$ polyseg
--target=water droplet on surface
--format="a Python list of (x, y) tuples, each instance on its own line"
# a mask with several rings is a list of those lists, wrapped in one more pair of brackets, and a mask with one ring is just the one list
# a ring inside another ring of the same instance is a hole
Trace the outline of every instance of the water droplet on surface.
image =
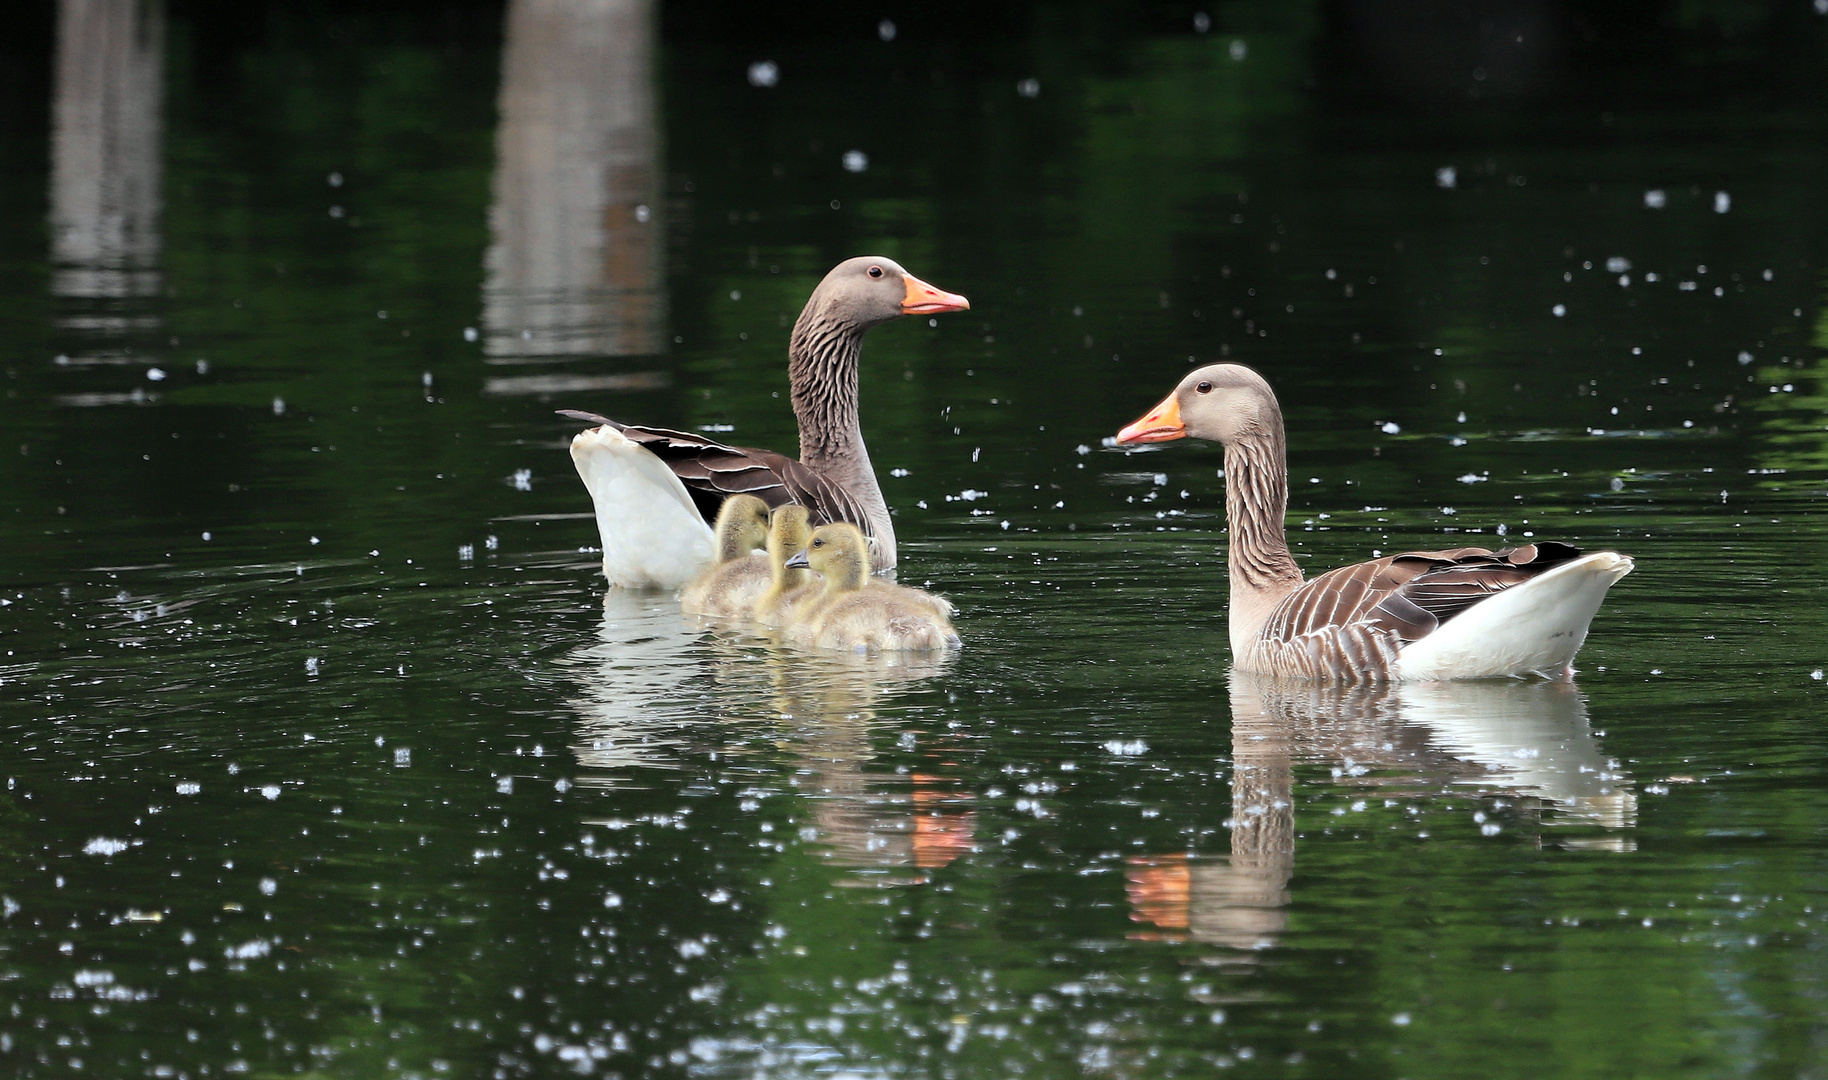
[(1726, 214), (1731, 208), (1731, 198), (1729, 193), (1724, 191), (1717, 191), (1714, 196), (1713, 203), (1714, 212), (1718, 214)]
[(463, 339), (467, 342), (473, 342), (477, 341), (479, 336), (478, 331), (475, 327), (466, 327), (463, 331)]
[(1646, 208), (1655, 209), (1661, 209), (1665, 207), (1667, 200), (1666, 193), (1661, 189), (1652, 189), (1646, 191), (1643, 196), (1643, 203)]
[(1031, 99), (1037, 97), (1040, 91), (1040, 85), (1037, 79), (1031, 78), (1020, 80), (1016, 88), (1019, 95)]
[(896, 39), (898, 31), (896, 25), (892, 20), (884, 18), (878, 23), (877, 32), (880, 40), (888, 43)]
[(1192, 19), (1192, 24), (1195, 32), (1203, 34), (1209, 31), (1211, 26), (1211, 19), (1208, 13), (1202, 11), (1195, 13)]
[(1230, 58), (1234, 61), (1242, 61), (1247, 58), (1248, 51), (1247, 46), (1245, 41), (1241, 39), (1234, 39), (1230, 44), (1228, 50)]
[(753, 86), (760, 88), (771, 88), (777, 85), (780, 73), (778, 65), (770, 59), (751, 63), (747, 69), (746, 76), (749, 83)]
[[(855, 173), (861, 173), (867, 170), (869, 163), (868, 156), (863, 151), (854, 149), (844, 153), (841, 160), (842, 167), (848, 172)], [(739, 298), (733, 294), (733, 299)]]
[(1435, 181), (1438, 187), (1444, 189), (1454, 189), (1457, 185), (1457, 169), (1453, 166), (1446, 166), (1435, 169)]
[(1557, 317), (1561, 317), (1565, 316), (1567, 309), (1565, 305), (1561, 304), (1557, 304), (1552, 307), (1552, 314)]

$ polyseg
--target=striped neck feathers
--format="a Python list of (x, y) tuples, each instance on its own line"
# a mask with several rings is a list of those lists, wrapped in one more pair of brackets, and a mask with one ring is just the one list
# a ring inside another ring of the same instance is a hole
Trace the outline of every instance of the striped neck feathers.
[(1302, 582), (1302, 575), (1288, 548), (1285, 531), (1288, 495), (1285, 435), (1279, 414), (1268, 417), (1265, 429), (1225, 444), (1226, 510), (1229, 529), (1229, 566), (1233, 581), (1256, 590), (1285, 590)]
[(800, 459), (809, 466), (823, 468), (837, 462), (853, 462), (863, 455), (858, 405), (858, 369), (863, 328), (842, 317), (829, 301), (816, 295), (801, 313), (791, 336), (789, 373), (792, 404), (800, 430)]

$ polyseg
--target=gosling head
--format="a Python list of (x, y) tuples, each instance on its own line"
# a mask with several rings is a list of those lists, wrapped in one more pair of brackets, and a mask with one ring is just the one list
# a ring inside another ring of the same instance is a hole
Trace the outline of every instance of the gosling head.
[(767, 549), (771, 563), (776, 569), (778, 578), (784, 572), (793, 583), (797, 584), (802, 575), (801, 570), (785, 570), (791, 557), (806, 547), (811, 534), (807, 507), (797, 504), (787, 504), (776, 508), (772, 513), (767, 538)]
[(727, 496), (720, 508), (715, 526), (719, 562), (727, 562), (747, 556), (754, 550), (765, 546), (769, 529), (769, 509), (759, 497), (745, 494)]
[(839, 522), (821, 526), (813, 531), (806, 547), (785, 564), (789, 567), (811, 568), (825, 579), (828, 592), (862, 589), (869, 579), (870, 563), (867, 540), (855, 525)]
[(867, 329), (906, 314), (928, 314), (970, 309), (966, 297), (941, 290), (908, 273), (893, 260), (877, 256), (862, 256), (846, 260), (830, 271), (815, 290), (806, 310), (825, 320)]
[(1270, 385), (1255, 371), (1237, 364), (1216, 364), (1198, 368), (1187, 375), (1169, 396), (1143, 417), (1125, 428), (1115, 437), (1120, 446), (1167, 441), (1190, 437), (1228, 444), (1272, 435), (1280, 428), (1280, 410)]

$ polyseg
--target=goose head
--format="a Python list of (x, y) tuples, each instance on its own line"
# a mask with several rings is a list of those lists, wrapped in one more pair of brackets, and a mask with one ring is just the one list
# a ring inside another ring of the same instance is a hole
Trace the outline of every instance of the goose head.
[(893, 260), (878, 256), (860, 256), (843, 261), (830, 271), (815, 290), (807, 306), (808, 312), (816, 312), (822, 321), (853, 327), (860, 331), (908, 314), (923, 314), (967, 310), (971, 307), (965, 297), (938, 289), (909, 273)]
[(1116, 443), (1123, 445), (1169, 441), (1189, 437), (1229, 444), (1270, 436), (1280, 428), (1280, 410), (1273, 392), (1264, 379), (1250, 368), (1234, 364), (1215, 364), (1195, 369), (1153, 410), (1118, 433)]
[(769, 522), (768, 506), (758, 497), (745, 494), (727, 496), (720, 508), (714, 528), (719, 562), (725, 562), (744, 557), (766, 544)]
[(786, 563), (787, 567), (809, 568), (825, 578), (827, 593), (862, 589), (869, 579), (870, 561), (866, 539), (856, 526), (841, 522), (824, 525), (814, 530), (806, 547)]

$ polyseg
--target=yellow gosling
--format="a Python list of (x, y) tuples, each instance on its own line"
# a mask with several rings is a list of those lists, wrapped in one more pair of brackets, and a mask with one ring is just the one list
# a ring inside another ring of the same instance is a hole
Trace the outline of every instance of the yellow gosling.
[(769, 524), (769, 508), (760, 498), (745, 494), (728, 496), (720, 508), (714, 531), (718, 560), (688, 583), (681, 596), (681, 609), (688, 614), (728, 617), (749, 614), (757, 598), (770, 586), (768, 558), (752, 553), (766, 543)]
[(788, 561), (807, 546), (811, 536), (808, 508), (798, 504), (787, 504), (773, 510), (766, 544), (770, 578), (768, 586), (753, 603), (752, 613), (757, 622), (766, 627), (777, 628), (784, 626), (793, 605), (817, 593), (818, 588), (809, 569), (789, 568)]
[(794, 603), (788, 618), (788, 639), (798, 645), (850, 651), (936, 651), (957, 647), (961, 642), (949, 619), (952, 609), (950, 602), (922, 591), (872, 580), (867, 542), (856, 526), (835, 522), (815, 529), (806, 548), (785, 565), (810, 568), (824, 579), (818, 593)]

